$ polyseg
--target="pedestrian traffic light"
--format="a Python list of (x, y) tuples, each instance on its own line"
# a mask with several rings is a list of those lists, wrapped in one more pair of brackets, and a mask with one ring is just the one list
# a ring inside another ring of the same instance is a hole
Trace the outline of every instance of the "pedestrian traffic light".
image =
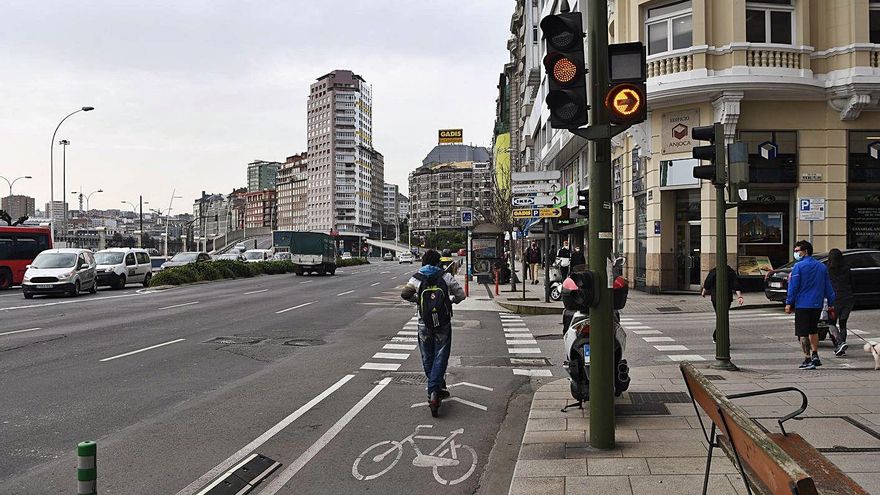
[(609, 89), (605, 96), (604, 104), (608, 112), (609, 121), (613, 124), (629, 126), (645, 121), (647, 117), (647, 98), (645, 81), (647, 77), (646, 52), (643, 43), (639, 42), (609, 44), (608, 49)]
[(694, 141), (708, 141), (712, 144), (701, 146), (695, 146), (692, 151), (693, 158), (700, 160), (712, 162), (712, 165), (703, 165), (694, 167), (692, 175), (696, 178), (710, 181), (716, 185), (723, 185), (726, 181), (724, 136), (723, 125), (720, 123), (716, 123), (710, 126), (705, 126), (695, 127), (691, 129), (691, 136)]
[(558, 14), (552, 14), (543, 18), (540, 25), (547, 43), (547, 53), (543, 60), (548, 81), (548, 91), (546, 102), (550, 111), (550, 124), (553, 128), (573, 130), (588, 124), (588, 110), (586, 90), (584, 40), (581, 12), (568, 12)]
[(582, 189), (577, 192), (577, 215), (585, 217), (589, 215), (589, 189)]

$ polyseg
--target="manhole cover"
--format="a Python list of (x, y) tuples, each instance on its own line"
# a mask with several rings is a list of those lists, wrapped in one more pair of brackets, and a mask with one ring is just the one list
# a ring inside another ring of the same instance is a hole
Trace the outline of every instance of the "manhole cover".
[(548, 367), (552, 365), (550, 361), (546, 358), (516, 358), (496, 356), (460, 356), (460, 366), (467, 367), (496, 367), (500, 368), (519, 367)]
[(510, 364), (512, 366), (540, 367), (544, 367), (551, 366), (550, 361), (546, 358), (509, 358)]
[(726, 380), (723, 376), (719, 375), (704, 375), (704, 376), (707, 380), (714, 381), (724, 381)]
[(687, 393), (675, 392), (670, 393), (662, 392), (632, 392), (628, 394), (632, 404), (615, 404), (615, 410), (617, 415), (624, 416), (650, 415), (670, 415), (669, 411), (664, 404), (669, 403), (686, 403), (690, 402), (690, 398)]
[(394, 383), (408, 385), (423, 385), (427, 383), (427, 377), (424, 373), (402, 372), (392, 372), (383, 376), (392, 378), (391, 383)]
[(253, 345), (261, 342), (265, 340), (265, 338), (261, 337), (226, 336), (220, 336), (204, 342), (207, 343), (225, 345)]
[(562, 340), (563, 336), (560, 334), (547, 334), (549, 335), (544, 335), (534, 336), (535, 341), (536, 340)]
[(680, 312), (683, 310), (682, 309), (676, 306), (666, 306), (662, 307), (657, 307), (656, 309), (661, 312)]
[(315, 339), (291, 339), (284, 342), (283, 341), (283, 345), (302, 347), (311, 346), (321, 345), (325, 343), (323, 340)]

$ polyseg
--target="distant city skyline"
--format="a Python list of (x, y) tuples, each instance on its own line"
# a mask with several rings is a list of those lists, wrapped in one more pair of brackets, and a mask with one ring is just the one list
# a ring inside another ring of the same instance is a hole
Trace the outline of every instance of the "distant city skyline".
[[(332, 70), (349, 68), (371, 83), (375, 104), (373, 143), (385, 157), (385, 182), (398, 184), (405, 194), (408, 175), (436, 142), (438, 128), (464, 128), (464, 142), (487, 146), (491, 141), (498, 66), (508, 61), (505, 42), (510, 24), (498, 13), (510, 10), (510, 0), (473, 1), (461, 6), (426, 4), (404, 10), (399, 2), (372, 0), (343, 5), (350, 15), (338, 16), (329, 4), (309, 2), (263, 2), (245, 5), (230, 1), (111, 5), (95, 2), (67, 3), (54, 1), (6, 6), (3, 18), (19, 28), (5, 32), (0, 52), (3, 61), (4, 97), (0, 107), (0, 176), (34, 176), (16, 183), (14, 193), (34, 197), (38, 206), (49, 201), (49, 141), (60, 118), (83, 106), (94, 106), (96, 110), (69, 118), (54, 140), (67, 139), (67, 190), (62, 192), (61, 147), (55, 149), (55, 201), (67, 201), (73, 210), (78, 202), (72, 191), (104, 189), (90, 199), (91, 208), (112, 209), (142, 194), (152, 207), (167, 208), (173, 187), (177, 189), (174, 211), (185, 212), (203, 190), (226, 194), (247, 184), (247, 164), (256, 159), (283, 162), (286, 157), (307, 149), (306, 106), (309, 84)], [(325, 36), (330, 23), (335, 35)]]

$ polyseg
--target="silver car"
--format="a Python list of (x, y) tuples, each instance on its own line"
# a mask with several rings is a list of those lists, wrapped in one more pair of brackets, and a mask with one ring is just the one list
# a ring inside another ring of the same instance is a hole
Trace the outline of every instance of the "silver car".
[(204, 252), (181, 252), (174, 255), (170, 260), (163, 263), (160, 268), (162, 270), (169, 268), (195, 263), (199, 263), (209, 261), (211, 261), (211, 256)]
[(37, 294), (54, 294), (76, 296), (83, 290), (87, 290), (91, 293), (97, 292), (97, 264), (93, 254), (90, 250), (65, 248), (46, 250), (40, 253), (27, 268), (23, 278), (22, 291), (25, 299), (30, 299)]

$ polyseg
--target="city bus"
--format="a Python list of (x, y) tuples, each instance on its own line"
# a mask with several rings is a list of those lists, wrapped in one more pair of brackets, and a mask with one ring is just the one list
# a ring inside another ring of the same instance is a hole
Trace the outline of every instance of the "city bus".
[(12, 286), (21, 284), (27, 265), (31, 264), (34, 258), (41, 252), (52, 247), (51, 235), (48, 228), (38, 227), (0, 226), (0, 290), (5, 290)]

